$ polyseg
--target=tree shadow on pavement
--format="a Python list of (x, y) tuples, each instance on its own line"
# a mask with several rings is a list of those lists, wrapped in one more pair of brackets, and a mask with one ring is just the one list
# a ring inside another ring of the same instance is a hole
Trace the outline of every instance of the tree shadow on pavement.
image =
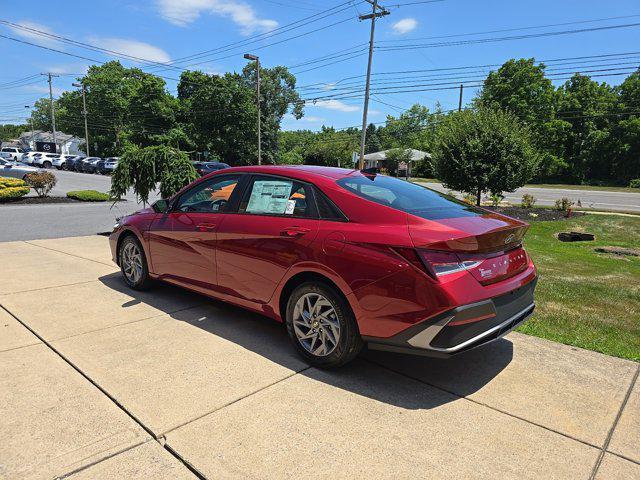
[[(448, 359), (440, 359), (365, 350), (356, 361), (340, 369), (327, 371), (308, 367), (292, 346), (283, 325), (266, 317), (220, 301), (165, 284), (159, 284), (149, 291), (140, 292), (129, 289), (118, 273), (104, 276), (100, 278), (105, 286), (126, 293), (135, 299), (122, 305), (125, 309), (128, 304), (145, 303), (166, 312), (174, 320), (183, 322), (226, 340), (309, 378), (347, 391), (406, 409), (431, 409), (469, 395), (484, 387), (511, 362), (513, 355), (513, 344), (505, 338)], [(196, 302), (196, 306), (176, 310), (175, 307), (185, 296)], [(229, 364), (221, 364), (219, 368), (230, 368)]]

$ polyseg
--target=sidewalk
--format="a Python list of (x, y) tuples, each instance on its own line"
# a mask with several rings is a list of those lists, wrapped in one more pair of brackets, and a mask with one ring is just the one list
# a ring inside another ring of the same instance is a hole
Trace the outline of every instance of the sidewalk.
[(110, 258), (106, 237), (94, 236), (0, 244), (4, 280), (0, 303), (0, 479), (28, 478), (113, 479), (345, 478), (600, 479), (640, 479), (640, 389), (639, 364), (515, 333), (500, 341), (447, 361), (371, 352), (341, 370), (328, 372), (308, 367), (295, 354), (282, 327), (261, 316), (165, 285), (145, 293), (127, 290)]

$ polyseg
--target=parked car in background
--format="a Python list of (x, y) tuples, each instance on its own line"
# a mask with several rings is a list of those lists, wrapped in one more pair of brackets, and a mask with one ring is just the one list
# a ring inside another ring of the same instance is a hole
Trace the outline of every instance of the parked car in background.
[(30, 165), (33, 163), (33, 160), (36, 155), (41, 155), (41, 153), (39, 152), (31, 151), (23, 154), (21, 161), (21, 162), (25, 164)]
[(368, 348), (446, 358), (500, 338), (528, 319), (534, 311), (534, 293), (537, 272), (522, 243), (529, 224), (467, 204), (444, 194), (397, 178), (346, 169), (311, 166), (255, 166), (225, 169), (195, 181), (168, 200), (159, 200), (151, 207), (119, 220), (109, 238), (113, 259), (120, 267), (125, 281), (132, 289), (146, 289), (155, 278), (262, 313), (284, 323), (292, 342), (302, 357), (314, 366), (329, 368), (343, 365), (353, 359), (366, 343)]
[(76, 171), (76, 167), (79, 162), (83, 159), (85, 158), (85, 157), (81, 155), (77, 155), (77, 156), (70, 157), (66, 159), (66, 169), (70, 171)]
[(24, 179), (27, 174), (32, 173), (39, 171), (37, 168), (30, 166), (17, 162), (13, 162), (3, 158), (0, 158), (0, 177), (11, 177), (13, 178)]
[(52, 168), (54, 161), (60, 158), (60, 154), (46, 153), (41, 153), (38, 155), (34, 155), (33, 160), (31, 164), (34, 166), (38, 166), (42, 167), (46, 169)]
[(193, 165), (199, 175), (203, 176), (216, 171), (228, 168), (230, 168), (230, 165), (220, 162), (193, 162)]
[(103, 159), (97, 163), (97, 172), (101, 174), (110, 174), (114, 171), (117, 166), (119, 161), (119, 157), (108, 157)]
[(0, 151), (5, 153), (9, 153), (11, 155), (11, 159), (14, 161), (21, 161), (23, 153), (24, 153), (22, 149), (17, 147), (3, 147)]
[(53, 166), (59, 170), (66, 170), (68, 169), (67, 164), (68, 160), (75, 157), (74, 155), (62, 154), (58, 158), (53, 160)]
[(97, 163), (103, 160), (99, 157), (85, 157), (81, 162), (82, 168), (82, 172), (87, 173), (96, 173), (97, 169)]

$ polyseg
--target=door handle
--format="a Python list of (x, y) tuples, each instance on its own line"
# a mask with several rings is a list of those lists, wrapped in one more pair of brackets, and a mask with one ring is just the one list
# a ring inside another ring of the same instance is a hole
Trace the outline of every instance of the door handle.
[(200, 232), (210, 232), (216, 229), (216, 224), (207, 223), (203, 223), (198, 225), (197, 225), (196, 229)]
[(281, 235), (283, 236), (290, 237), (298, 237), (310, 232), (312, 230), (310, 229), (305, 227), (293, 226), (285, 229), (281, 231)]

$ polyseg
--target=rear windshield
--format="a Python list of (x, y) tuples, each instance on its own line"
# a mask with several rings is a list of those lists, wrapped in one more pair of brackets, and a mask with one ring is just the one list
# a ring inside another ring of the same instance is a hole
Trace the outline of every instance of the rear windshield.
[(346, 177), (337, 181), (341, 187), (365, 199), (429, 220), (474, 216), (478, 216), (487, 213), (482, 210), (458, 200), (452, 197), (413, 183), (382, 175), (368, 175), (364, 176)]

